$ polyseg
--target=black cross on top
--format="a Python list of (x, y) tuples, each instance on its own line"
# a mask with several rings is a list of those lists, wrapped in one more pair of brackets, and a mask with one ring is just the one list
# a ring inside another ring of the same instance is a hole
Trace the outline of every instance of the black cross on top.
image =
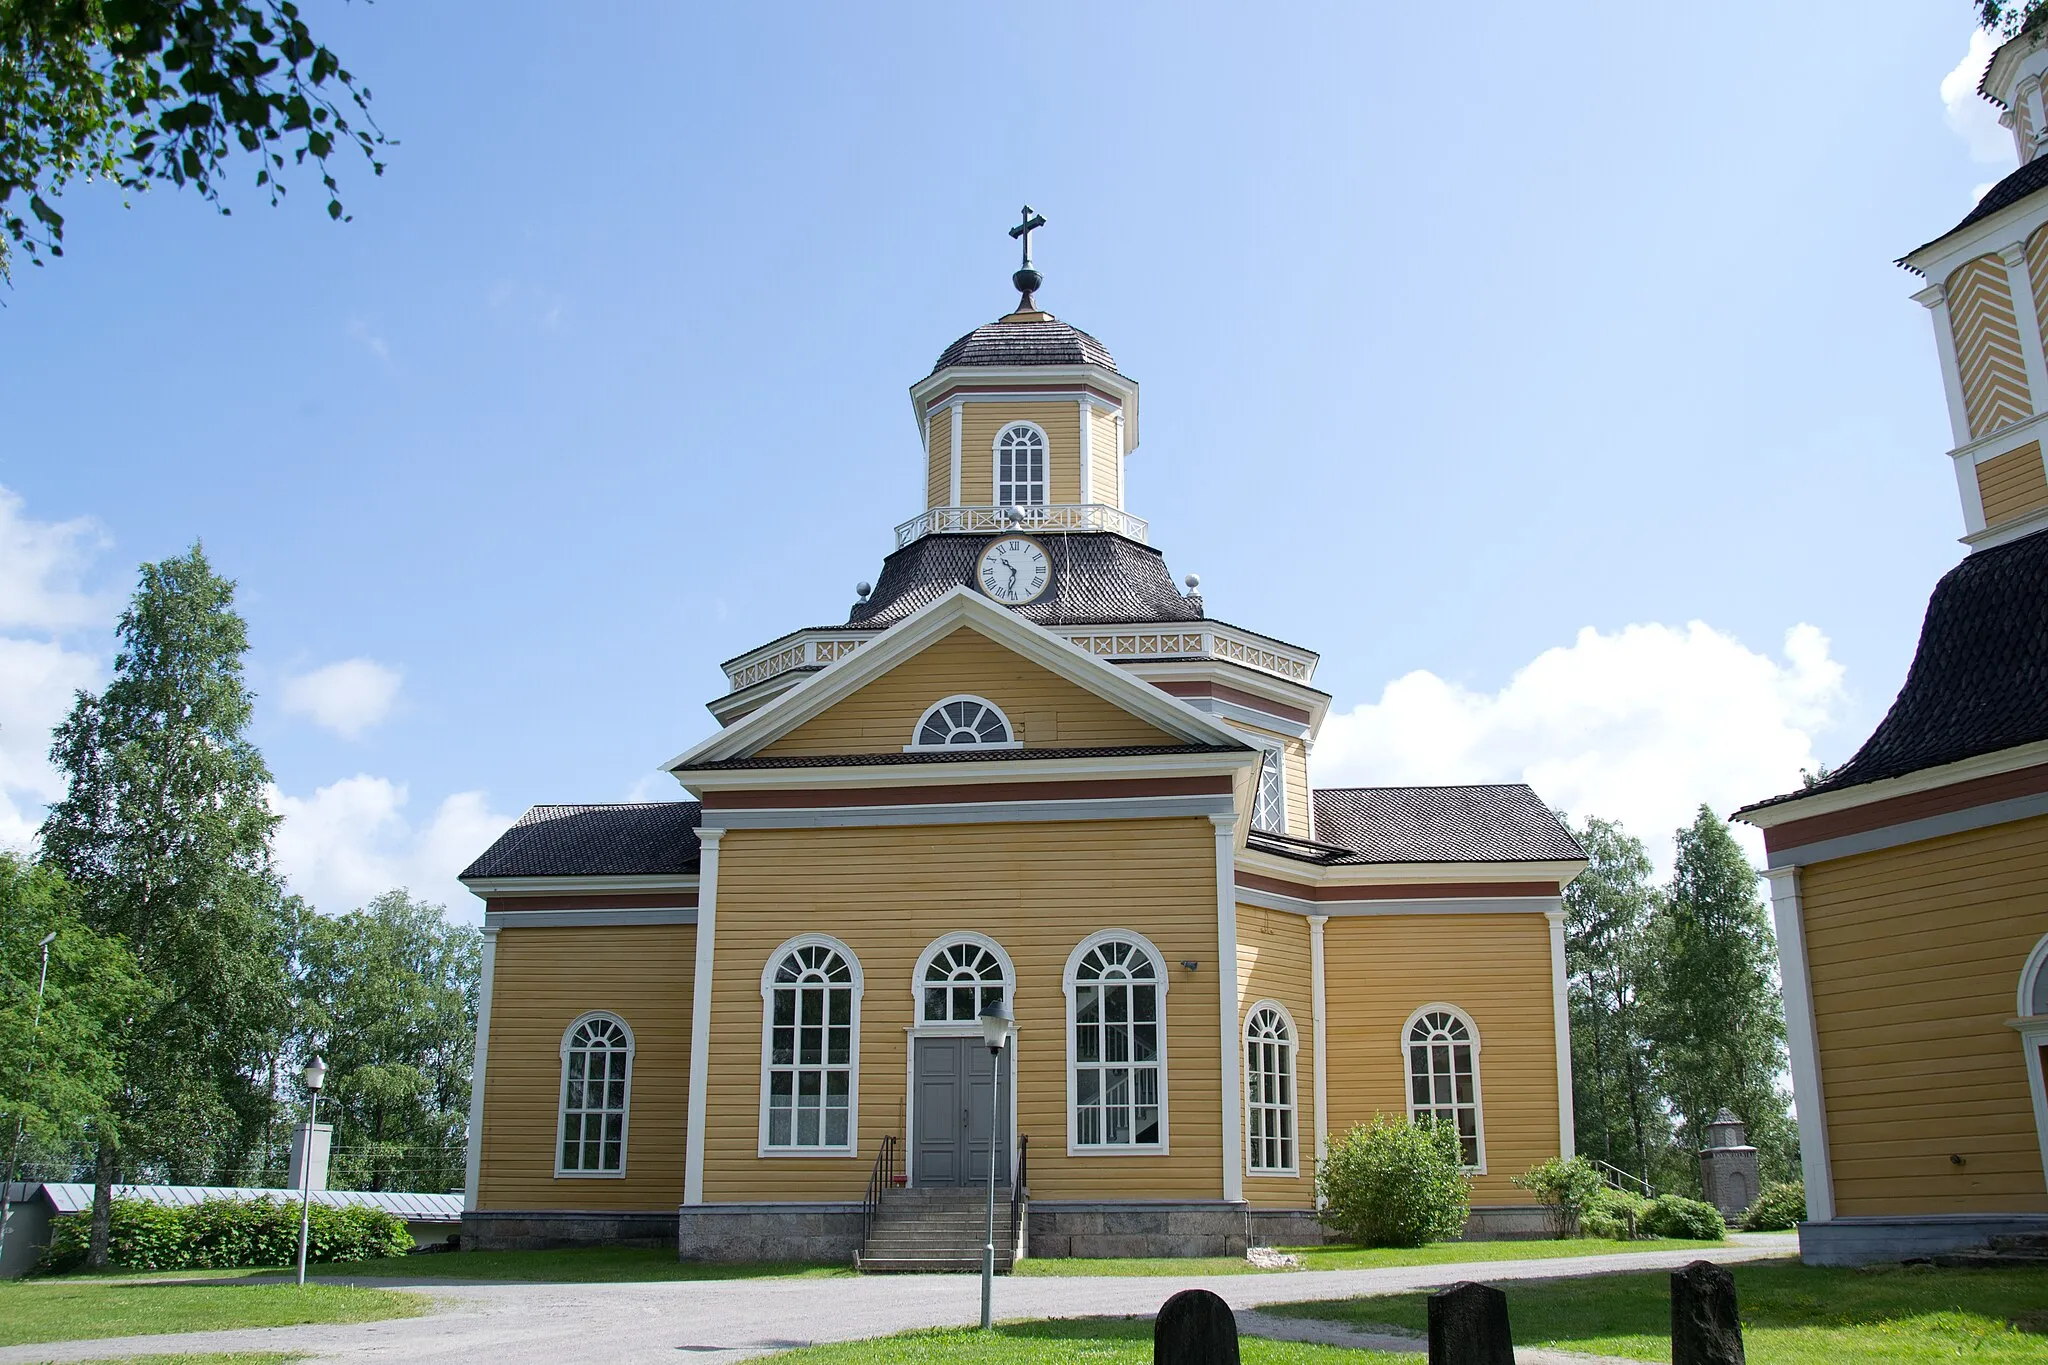
[(1047, 221), (1044, 216), (1035, 212), (1028, 204), (1021, 209), (1021, 220), (1019, 225), (1009, 229), (1009, 235), (1022, 241), (1022, 269), (1030, 269), (1032, 265), (1031, 256), (1031, 232), (1046, 225)]

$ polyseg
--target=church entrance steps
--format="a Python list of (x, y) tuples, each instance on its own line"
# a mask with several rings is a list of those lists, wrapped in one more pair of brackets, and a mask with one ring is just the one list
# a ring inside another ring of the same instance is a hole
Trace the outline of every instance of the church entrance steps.
[[(855, 1258), (856, 1268), (867, 1273), (979, 1273), (987, 1237), (987, 1190), (983, 1187), (941, 1187), (928, 1189), (891, 1190), (884, 1194), (867, 1240)], [(1007, 1274), (1014, 1263), (1014, 1238), (1006, 1192), (1000, 1189), (996, 1217), (996, 1270)]]

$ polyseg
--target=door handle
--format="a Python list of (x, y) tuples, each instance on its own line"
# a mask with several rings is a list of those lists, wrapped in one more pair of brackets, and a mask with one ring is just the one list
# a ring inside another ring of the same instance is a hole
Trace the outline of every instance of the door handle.
[(969, 1126), (969, 1108), (963, 1107), (961, 1113), (961, 1124), (964, 1129)]

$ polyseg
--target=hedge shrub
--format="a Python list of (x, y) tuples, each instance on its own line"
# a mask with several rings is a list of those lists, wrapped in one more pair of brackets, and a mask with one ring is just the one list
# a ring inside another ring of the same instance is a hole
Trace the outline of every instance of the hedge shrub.
[(1742, 1227), (1754, 1231), (1791, 1230), (1807, 1218), (1806, 1199), (1802, 1181), (1765, 1183), (1757, 1200), (1742, 1215)]
[(1582, 1219), (1606, 1187), (1605, 1178), (1591, 1160), (1582, 1156), (1551, 1158), (1514, 1179), (1514, 1184), (1535, 1194), (1544, 1205), (1553, 1235), (1560, 1238), (1576, 1236), (1580, 1232)]
[(1450, 1125), (1430, 1123), (1416, 1125), (1403, 1118), (1376, 1115), (1371, 1125), (1360, 1125), (1330, 1140), (1326, 1157), (1317, 1163), (1316, 1187), (1325, 1207), (1320, 1220), (1349, 1240), (1369, 1246), (1412, 1247), (1460, 1235), (1469, 1214), (1470, 1178), (1461, 1166), (1459, 1140)]
[(1631, 1240), (1641, 1235), (1642, 1222), (1652, 1203), (1650, 1199), (1632, 1192), (1608, 1186), (1604, 1186), (1581, 1217), (1581, 1226), (1589, 1236), (1611, 1240)]
[(1723, 1240), (1728, 1232), (1721, 1214), (1713, 1206), (1701, 1201), (1674, 1195), (1662, 1195), (1650, 1203), (1639, 1223), (1642, 1231), (1653, 1237), (1709, 1241)]
[[(114, 1199), (111, 1208), (109, 1262), (115, 1268), (134, 1270), (216, 1269), (288, 1265), (296, 1262), (301, 1207), (288, 1199), (209, 1199), (191, 1206), (170, 1206), (132, 1199)], [(345, 1262), (407, 1254), (415, 1243), (404, 1222), (395, 1215), (370, 1207), (334, 1207), (315, 1203), (311, 1210), (308, 1261)], [(39, 1268), (54, 1273), (83, 1267), (90, 1239), (91, 1213), (63, 1215), (53, 1221), (51, 1245)]]

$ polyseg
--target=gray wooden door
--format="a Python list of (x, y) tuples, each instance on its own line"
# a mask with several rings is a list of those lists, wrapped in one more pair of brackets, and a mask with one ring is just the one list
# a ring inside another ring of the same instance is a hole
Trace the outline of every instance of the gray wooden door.
[(995, 1153), (997, 1182), (1008, 1181), (1010, 1056), (1007, 1047), (1000, 1055), (1000, 1089), (991, 1114), (992, 1057), (985, 1044), (973, 1038), (914, 1039), (915, 1104), (911, 1180), (918, 1187), (982, 1184), (988, 1180), (991, 1146)]

